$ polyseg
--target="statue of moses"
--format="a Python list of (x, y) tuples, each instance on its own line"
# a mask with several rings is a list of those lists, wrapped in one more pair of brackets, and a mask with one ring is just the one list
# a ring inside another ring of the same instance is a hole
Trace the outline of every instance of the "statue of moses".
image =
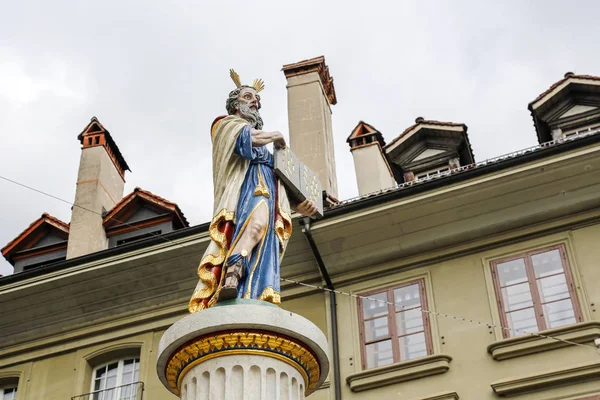
[(259, 112), (261, 105), (259, 93), (264, 87), (262, 80), (255, 80), (252, 86), (242, 85), (239, 76), (231, 69), (231, 76), (238, 88), (230, 92), (226, 104), (227, 115), (216, 118), (211, 128), (214, 196), (214, 212), (209, 229), (210, 241), (198, 268), (199, 281), (187, 308), (192, 313), (208, 308), (220, 301), (238, 298), (263, 300), (279, 305), (281, 301), (280, 294), (280, 264), (292, 231), (290, 208), (305, 216), (313, 216), (318, 209), (309, 199), (297, 204), (290, 204), (285, 188), (273, 172), (274, 162), (273, 155), (265, 146), (270, 143), (277, 148), (285, 148), (286, 144), (282, 134), (278, 131), (267, 132), (263, 130), (263, 121)]

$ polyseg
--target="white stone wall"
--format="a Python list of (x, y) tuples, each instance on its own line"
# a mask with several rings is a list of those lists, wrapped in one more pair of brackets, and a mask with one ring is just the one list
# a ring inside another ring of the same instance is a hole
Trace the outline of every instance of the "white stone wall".
[(183, 377), (181, 389), (181, 400), (300, 400), (304, 399), (304, 380), (298, 370), (287, 363), (276, 359), (259, 355), (230, 355), (212, 359), (195, 366)]
[(287, 82), (288, 96), (288, 115), (290, 142), (290, 146), (299, 159), (317, 174), (324, 189), (330, 194), (337, 198), (337, 182), (335, 166), (335, 159), (331, 118), (331, 109), (323, 88), (318, 72), (309, 72), (309, 73), (288, 78)]
[(82, 149), (77, 180), (76, 194), (70, 224), (70, 230), (67, 253), (67, 259), (72, 258), (106, 249), (108, 244), (101, 216), (103, 210), (108, 211), (123, 197), (124, 181), (104, 147), (99, 146)]
[(384, 157), (377, 143), (371, 143), (373, 144), (360, 147), (352, 150), (355, 167), (356, 176), (359, 195), (361, 195), (388, 188), (393, 187), (396, 183)]

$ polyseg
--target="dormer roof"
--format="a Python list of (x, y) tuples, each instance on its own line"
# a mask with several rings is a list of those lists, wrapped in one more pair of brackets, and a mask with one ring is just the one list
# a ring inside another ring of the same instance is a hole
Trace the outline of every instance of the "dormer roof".
[(66, 247), (66, 243), (69, 233), (69, 225), (47, 213), (43, 213), (40, 218), (31, 223), (27, 228), (7, 244), (1, 250), (2, 254), (8, 262), (14, 265), (13, 256), (17, 253), (34, 248), (38, 244), (46, 237), (52, 235), (56, 236), (58, 242), (66, 241), (60, 245)]
[(468, 127), (463, 123), (445, 122), (433, 120), (427, 120), (422, 117), (417, 117), (414, 124), (405, 129), (401, 134), (385, 146), (384, 150), (388, 156), (394, 158), (418, 142), (435, 144), (436, 141), (440, 145), (444, 141), (449, 141), (458, 142), (461, 161), (461, 165), (469, 164), (474, 162), (474, 156), (468, 136), (467, 131)]
[(108, 130), (100, 123), (98, 119), (95, 116), (91, 118), (90, 122), (77, 137), (84, 148), (98, 146), (103, 146), (106, 150), (122, 178), (124, 178), (125, 171), (131, 171), (128, 165)]
[(379, 143), (382, 148), (385, 146), (385, 141), (382, 134), (375, 128), (371, 125), (361, 120), (353, 130), (349, 136), (346, 141), (350, 146), (352, 150), (363, 145), (369, 144), (375, 141)]
[(127, 195), (112, 208), (104, 218), (103, 223), (106, 230), (127, 224), (131, 228), (138, 223), (128, 223), (129, 220), (140, 208), (145, 207), (149, 208), (156, 212), (156, 215), (164, 219), (166, 217), (174, 222), (174, 228), (177, 229), (188, 227), (189, 223), (181, 210), (177, 204), (163, 198), (143, 189), (136, 187), (133, 192)]
[(539, 143), (544, 143), (553, 139), (551, 131), (557, 127), (563, 128), (592, 122), (596, 120), (600, 121), (600, 77), (589, 75), (577, 75), (568, 71), (561, 80), (557, 81), (528, 105), (534, 121)]

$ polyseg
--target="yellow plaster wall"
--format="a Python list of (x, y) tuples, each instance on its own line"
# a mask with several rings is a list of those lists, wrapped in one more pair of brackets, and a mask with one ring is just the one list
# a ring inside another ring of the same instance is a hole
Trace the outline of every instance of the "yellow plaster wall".
[[(449, 354), (453, 359), (447, 373), (355, 393), (351, 392), (345, 380), (348, 376), (361, 371), (357, 308), (357, 299), (344, 295), (337, 295), (341, 370), (343, 399), (420, 399), (432, 394), (447, 391), (457, 391), (461, 399), (489, 400), (498, 398), (491, 389), (490, 383), (509, 377), (516, 377), (598, 360), (598, 352), (592, 348), (568, 347), (501, 361), (494, 361), (487, 351), (487, 346), (503, 338), (499, 329), (490, 329), (485, 325), (436, 316), (431, 317), (432, 336), (435, 354)], [(490, 248), (471, 254), (444, 260), (434, 260), (422, 267), (409, 270), (398, 269), (391, 273), (374, 279), (364, 279), (337, 289), (356, 294), (420, 278), (425, 280), (429, 310), (462, 317), (485, 323), (499, 323), (489, 265), (491, 259), (532, 249), (560, 243), (565, 244), (573, 271), (581, 307), (586, 320), (599, 320), (595, 305), (600, 302), (600, 268), (597, 263), (600, 258), (600, 224), (540, 237), (505, 246)], [(33, 360), (21, 357), (20, 363), (0, 367), (0, 378), (20, 373), (18, 400), (33, 399), (62, 400), (88, 392), (91, 376), (90, 367), (86, 370), (87, 359), (104, 351), (130, 346), (139, 346), (141, 361), (140, 378), (145, 384), (144, 400), (175, 399), (158, 380), (155, 368), (158, 343), (165, 327), (123, 337), (119, 329), (98, 335), (94, 343), (67, 351), (59, 343), (53, 349), (55, 355)], [(325, 332), (329, 332), (328, 321), (328, 295), (324, 292), (286, 301), (284, 292), (283, 307), (309, 319)], [(523, 397), (529, 400), (548, 400), (573, 399), (600, 391), (600, 380), (529, 394)], [(311, 398), (317, 400), (333, 398), (333, 382), (331, 387), (317, 391)]]
[(327, 325), (327, 315), (326, 310), (325, 295), (321, 293), (288, 300), (283, 297), (282, 302), (282, 308), (298, 314), (310, 320), (324, 332), (328, 332)]
[(575, 230), (571, 232), (572, 244), (575, 249), (574, 258), (579, 268), (580, 277), (580, 282), (585, 282), (582, 286), (588, 301), (581, 306), (589, 312), (591, 320), (600, 320), (600, 224), (596, 224), (582, 229)]
[(110, 339), (120, 336), (118, 331), (114, 331), (108, 334), (98, 336), (95, 344), (74, 349), (68, 352), (60, 353), (60, 346), (55, 347), (56, 355), (6, 367), (0, 368), (0, 378), (19, 376), (18, 393), (18, 400), (38, 399), (51, 400), (64, 400), (90, 392), (92, 375), (94, 366), (92, 360), (105, 354), (114, 354), (108, 357), (120, 358), (127, 355), (140, 354), (140, 366), (139, 379), (145, 384), (144, 399), (149, 400), (155, 400), (178, 399), (173, 395), (169, 393), (159, 381), (156, 371), (156, 359), (158, 344), (164, 330), (152, 331), (117, 339)]
[[(421, 399), (438, 392), (456, 391), (462, 399), (498, 399), (489, 385), (504, 378), (524, 376), (550, 370), (558, 370), (575, 365), (598, 361), (598, 351), (593, 348), (570, 347), (552, 350), (496, 362), (487, 352), (488, 345), (503, 339), (501, 330), (487, 328), (486, 323), (499, 324), (499, 313), (496, 307), (494, 290), (492, 285), (489, 261), (495, 258), (560, 243), (565, 244), (573, 272), (579, 298), (585, 321), (598, 320), (598, 315), (589, 304), (598, 303), (600, 292), (600, 269), (597, 264), (600, 259), (600, 248), (597, 243), (600, 236), (600, 226), (596, 225), (572, 231), (567, 231), (439, 262), (432, 261), (428, 266), (406, 271), (399, 271), (386, 276), (338, 288), (345, 292), (358, 294), (420, 278), (425, 279), (429, 309), (436, 312), (469, 319), (476, 322), (464, 322), (450, 317), (432, 316), (431, 320), (434, 354), (448, 354), (453, 358), (447, 373), (354, 393), (345, 382), (347, 377), (362, 370), (358, 322), (357, 299), (338, 294), (338, 308), (340, 339), (340, 352), (343, 398), (362, 399), (383, 398)], [(600, 380), (593, 382), (567, 386), (529, 394), (523, 397), (529, 400), (552, 400), (572, 398), (581, 394), (600, 393)]]
[(74, 395), (73, 390), (73, 386), (69, 383), (74, 382), (76, 374), (76, 353), (72, 352), (67, 354), (63, 354), (49, 358), (35, 361), (32, 366), (31, 373), (29, 377), (27, 392), (28, 392), (27, 398), (36, 399), (59, 400), (68, 399)]

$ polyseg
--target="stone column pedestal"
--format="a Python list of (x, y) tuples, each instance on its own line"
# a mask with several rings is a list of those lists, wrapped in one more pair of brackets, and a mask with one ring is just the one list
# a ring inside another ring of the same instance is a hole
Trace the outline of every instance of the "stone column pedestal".
[(320, 386), (327, 376), (329, 367), (327, 343), (324, 334), (311, 321), (264, 301), (238, 299), (218, 304), (211, 308), (189, 315), (178, 321), (166, 331), (160, 341), (157, 368), (159, 378), (166, 388), (184, 400), (302, 400)]

